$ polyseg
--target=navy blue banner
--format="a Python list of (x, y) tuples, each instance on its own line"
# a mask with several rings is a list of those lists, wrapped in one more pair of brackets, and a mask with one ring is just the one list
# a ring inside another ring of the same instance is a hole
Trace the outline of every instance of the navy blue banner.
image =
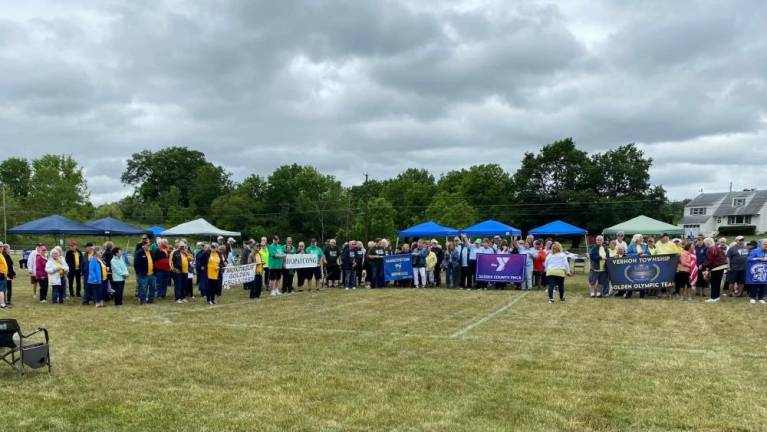
[(746, 284), (761, 285), (767, 284), (767, 260), (759, 259), (749, 259), (748, 262), (746, 276)]
[(654, 255), (656, 256), (613, 258), (608, 259), (607, 267), (612, 289), (617, 290), (639, 290), (669, 288), (675, 287), (675, 277), (678, 260), (678, 255)]
[(392, 255), (384, 256), (383, 260), (384, 262), (384, 271), (385, 281), (395, 281), (413, 279), (413, 275), (412, 258), (410, 254), (401, 254), (397, 255)]

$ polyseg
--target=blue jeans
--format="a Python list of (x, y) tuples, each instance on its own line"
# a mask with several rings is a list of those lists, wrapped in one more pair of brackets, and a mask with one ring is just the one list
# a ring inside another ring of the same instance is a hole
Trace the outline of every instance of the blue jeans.
[(167, 289), (169, 282), (169, 272), (163, 270), (159, 270), (155, 272), (156, 281), (157, 297), (165, 299), (167, 294)]
[(63, 285), (53, 285), (52, 288), (52, 303), (55, 304), (63, 303), (64, 301), (64, 292), (65, 290)]
[(455, 266), (449, 265), (446, 269), (446, 288), (455, 288), (457, 283), (460, 278), (460, 270), (461, 270), (460, 266)]
[(352, 269), (346, 269), (344, 273), (344, 284), (345, 288), (349, 288), (356, 287), (356, 272)]
[(186, 296), (186, 279), (188, 278), (187, 273), (173, 273), (174, 279), (174, 292), (175, 300), (183, 300)]
[(139, 300), (140, 304), (153, 303), (156, 291), (156, 279), (155, 275), (137, 275), (137, 281), (139, 292)]

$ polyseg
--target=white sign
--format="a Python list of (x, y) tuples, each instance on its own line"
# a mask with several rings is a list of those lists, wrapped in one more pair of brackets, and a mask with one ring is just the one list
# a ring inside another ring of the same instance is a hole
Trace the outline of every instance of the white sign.
[(319, 263), (318, 256), (315, 254), (289, 254), (285, 256), (285, 264), (287, 269), (309, 268), (318, 267)]
[(250, 264), (225, 267), (223, 275), (222, 286), (225, 287), (251, 282), (255, 279), (256, 267), (256, 263)]

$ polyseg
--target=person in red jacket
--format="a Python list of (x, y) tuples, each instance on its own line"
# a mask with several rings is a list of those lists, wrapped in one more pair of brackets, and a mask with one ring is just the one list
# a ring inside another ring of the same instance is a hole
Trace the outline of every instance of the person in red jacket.
[(542, 288), (544, 285), (544, 281), (545, 267), (544, 265), (547, 254), (547, 251), (543, 247), (543, 243), (540, 239), (534, 241), (534, 246), (536, 253), (533, 259), (533, 275), (534, 277), (533, 286), (537, 288)]
[(169, 282), (171, 268), (170, 265), (170, 255), (171, 251), (167, 239), (163, 238), (158, 240), (158, 248), (154, 255), (154, 264), (157, 288), (157, 297), (161, 299), (165, 299), (167, 294), (167, 289)]
[(45, 246), (39, 246), (37, 256), (36, 254), (35, 271), (35, 279), (37, 280), (39, 287), (39, 297), (40, 303), (47, 303), (48, 281), (48, 276), (45, 269), (48, 258), (48, 253)]
[(704, 301), (707, 303), (718, 303), (720, 298), (720, 292), (722, 279), (724, 271), (727, 267), (727, 260), (724, 252), (719, 246), (718, 247), (712, 237), (704, 238), (704, 245), (706, 246), (705, 259), (702, 268), (708, 272), (711, 289), (711, 298)]

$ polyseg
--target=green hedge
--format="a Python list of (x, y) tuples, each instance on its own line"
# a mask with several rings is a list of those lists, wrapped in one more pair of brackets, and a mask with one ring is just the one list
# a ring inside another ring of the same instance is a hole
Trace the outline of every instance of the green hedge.
[(740, 225), (738, 226), (720, 226), (718, 229), (718, 233), (721, 235), (730, 235), (728, 236), (737, 235), (756, 235), (756, 226), (752, 225)]

